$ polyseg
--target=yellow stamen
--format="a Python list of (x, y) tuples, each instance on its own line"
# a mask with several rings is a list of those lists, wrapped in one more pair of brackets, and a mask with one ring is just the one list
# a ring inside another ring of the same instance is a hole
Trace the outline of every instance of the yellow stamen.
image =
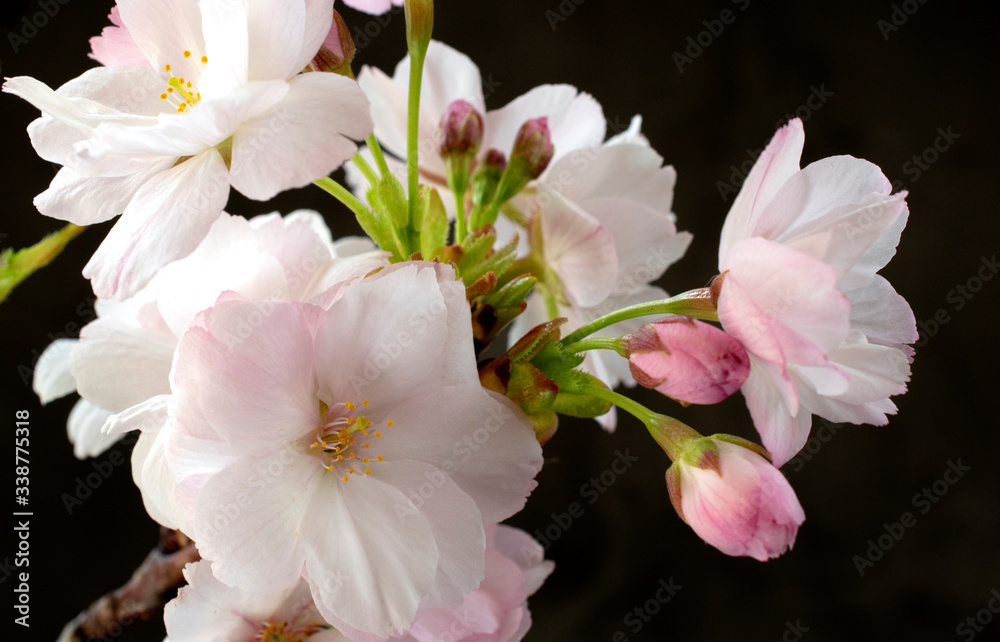
[(206, 64), (208, 59), (207, 56), (202, 56), (200, 60), (204, 64), (205, 62)]
[(387, 426), (392, 427), (394, 423), (392, 420), (388, 420), (387, 422)]
[(192, 55), (190, 51), (186, 50), (183, 52), (183, 56), (186, 58), (190, 57)]
[(369, 400), (366, 399), (362, 401), (364, 406), (368, 406), (369, 404)]
[(160, 97), (162, 100), (166, 100), (167, 96), (167, 93), (161, 93)]
[(377, 460), (380, 461), (384, 461), (383, 456), (379, 455), (378, 457), (377, 455)]
[(376, 438), (380, 438), (381, 436), (381, 432), (376, 432), (375, 435)]
[(345, 482), (347, 482), (349, 478), (346, 475), (342, 477), (342, 480)]
[(367, 475), (372, 474), (372, 472), (371, 470), (366, 468), (365, 473)]
[(164, 67), (164, 71), (168, 73), (171, 69), (171, 65), (167, 64)]

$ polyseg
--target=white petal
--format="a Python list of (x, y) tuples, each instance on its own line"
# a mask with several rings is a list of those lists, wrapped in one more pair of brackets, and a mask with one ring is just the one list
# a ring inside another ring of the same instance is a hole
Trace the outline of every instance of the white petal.
[[(800, 405), (797, 409), (797, 415), (793, 416), (779, 389), (775, 385), (778, 380), (763, 367), (752, 367), (750, 375), (741, 389), (758, 433), (761, 437), (763, 445), (769, 452), (776, 467), (780, 467), (795, 455), (805, 445), (810, 431), (812, 414)], [(750, 357), (754, 366), (758, 365)]]
[(545, 260), (558, 276), (563, 287), (563, 293), (572, 304), (587, 307), (597, 305), (609, 295), (618, 276), (618, 259), (613, 238), (610, 232), (591, 216), (546, 187), (539, 183), (539, 202), (543, 204), (540, 214), (542, 218), (542, 236)]
[(131, 458), (133, 479), (141, 494), (144, 506), (152, 519), (167, 528), (180, 528), (184, 520), (174, 496), (174, 480), (166, 460), (164, 428), (159, 428), (142, 431), (133, 449)]
[(869, 342), (887, 346), (912, 354), (912, 349), (907, 346), (916, 342), (919, 337), (913, 312), (909, 305), (883, 277), (876, 275), (870, 285), (847, 292), (851, 302), (851, 328), (861, 332), (866, 336)]
[(463, 595), (477, 588), (482, 580), (485, 572), (485, 540), (482, 517), (475, 502), (457, 486), (451, 478), (439, 469), (423, 462), (400, 460), (394, 460), (375, 467), (374, 476), (379, 480), (388, 483), (407, 495), (427, 521), (432, 531), (438, 552), (438, 563), (436, 579), (429, 593), (421, 602), (421, 608), (452, 608), (462, 603)]
[(168, 379), (177, 339), (156, 314), (157, 324), (147, 327), (132, 320), (113, 317), (97, 319), (83, 328), (80, 341), (71, 359), (71, 368), (81, 395), (92, 403), (113, 412), (120, 412), (151, 397), (171, 392)]
[(327, 483), (336, 483), (331, 476), (323, 477), (319, 460), (299, 454), (291, 464), (284, 464), (275, 457), (244, 457), (209, 479), (197, 499), (195, 529), (199, 550), (206, 559), (211, 559), (213, 573), (222, 582), (248, 592), (266, 594), (294, 586), (302, 573), (306, 558), (304, 531), (311, 522), (326, 521), (316, 516), (330, 515), (325, 504), (328, 499)]
[(106, 421), (113, 413), (97, 407), (81, 398), (74, 406), (70, 413), (67, 424), (69, 438), (74, 447), (74, 455), (79, 459), (84, 459), (88, 457), (96, 457), (104, 452), (113, 444), (119, 440), (120, 435), (108, 435), (102, 432), (102, 428)]
[(268, 200), (282, 190), (303, 186), (330, 173), (353, 156), (358, 146), (350, 139), (362, 139), (372, 131), (367, 99), (354, 81), (335, 74), (310, 73), (298, 76), (291, 81), (288, 95), (267, 112), (246, 122), (237, 129), (233, 139), (232, 176), (233, 186), (247, 196), (259, 200)]
[(552, 162), (576, 150), (600, 145), (604, 139), (606, 124), (600, 104), (589, 94), (578, 92), (576, 88), (568, 85), (542, 85), (515, 99), (500, 109), (488, 112), (485, 119), (485, 131), (482, 149), (499, 149), (503, 154), (509, 154), (521, 125), (530, 119), (546, 116), (554, 149)]
[(169, 169), (176, 160), (172, 158), (151, 161), (145, 170), (123, 176), (101, 177), (84, 177), (67, 167), (60, 169), (46, 190), (35, 197), (34, 204), (42, 214), (79, 225), (89, 225), (111, 219), (124, 211), (128, 204), (145, 182), (160, 173)]
[(521, 411), (505, 398), (476, 386), (465, 385), (441, 388), (432, 395), (416, 395), (390, 410), (396, 427), (384, 431), (378, 447), (387, 460), (412, 459), (425, 462), (447, 472), (463, 491), (475, 500), (487, 524), (502, 521), (522, 508), (525, 498), (536, 485), (533, 478), (542, 465), (541, 452), (528, 421)]
[(51, 401), (76, 391), (76, 382), (70, 370), (70, 354), (78, 342), (78, 339), (63, 338), (54, 340), (39, 357), (34, 367), (33, 380), (33, 389), (43, 405)]
[[(131, 34), (136, 44), (156, 71), (163, 70), (166, 64), (170, 64), (172, 74), (189, 79), (198, 78), (200, 71), (200, 57), (205, 54), (200, 3), (190, 0), (162, 0), (152, 3), (141, 0), (122, 0), (117, 3), (122, 21)], [(193, 55), (184, 58), (183, 51), (191, 51)]]
[(144, 285), (160, 267), (191, 252), (204, 237), (224, 206), (228, 197), (228, 173), (222, 157), (215, 150), (210, 150), (153, 177), (140, 188), (120, 219), (84, 269), (84, 277), (91, 279), (96, 294), (103, 299), (116, 295), (125, 298)]

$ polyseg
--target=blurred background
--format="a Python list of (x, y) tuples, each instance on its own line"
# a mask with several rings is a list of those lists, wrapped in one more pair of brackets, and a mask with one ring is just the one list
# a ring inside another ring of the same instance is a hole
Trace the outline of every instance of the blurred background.
[[(910, 219), (896, 256), (883, 273), (913, 306), (921, 331), (909, 394), (895, 399), (900, 413), (882, 428), (816, 422), (807, 449), (783, 468), (808, 514), (793, 551), (769, 563), (727, 557), (702, 543), (672, 512), (663, 478), (668, 461), (637, 422), (626, 416), (612, 435), (590, 421), (564, 422), (548, 446), (539, 487), (513, 523), (541, 538), (557, 570), (530, 602), (535, 624), (527, 640), (999, 640), (1000, 616), (987, 608), (1000, 585), (1000, 487), (996, 326), (1000, 229), (997, 213), (997, 50), (994, 22), (982, 14), (984, 4), (925, 0), (819, 3), (706, 0), (667, 3), (600, 0), (438, 0), (435, 35), (475, 59), (489, 85), (487, 103), (494, 109), (541, 83), (570, 83), (601, 101), (612, 132), (639, 113), (650, 142), (679, 173), (674, 203), (680, 229), (695, 233), (689, 252), (658, 283), (672, 293), (705, 285), (715, 274), (718, 234), (739, 183), (777, 126), (796, 114), (806, 122), (803, 164), (831, 155), (850, 154), (877, 163), (898, 188), (909, 190)], [(158, 528), (145, 514), (128, 469), (127, 444), (93, 461), (75, 460), (64, 428), (72, 397), (41, 407), (28, 384), (33, 361), (54, 337), (75, 336), (92, 317), (92, 292), (79, 273), (111, 225), (105, 224), (83, 234), (50, 266), (19, 287), (0, 308), (3, 341), (1, 415), (12, 433), (15, 409), (31, 412), (31, 628), (10, 639), (53, 640), (64, 623), (98, 596), (123, 584), (156, 541)], [(5, 0), (0, 58), (3, 76), (31, 75), (55, 87), (92, 67), (87, 40), (107, 25), (108, 0)], [(26, 247), (60, 226), (31, 205), (58, 169), (35, 156), (24, 129), (38, 112), (18, 98), (1, 96), (0, 245)], [(359, 45), (354, 69), (368, 63), (390, 71), (405, 53), (402, 11), (375, 18), (339, 7)], [(682, 408), (655, 394), (635, 393), (638, 399), (707, 433), (729, 432), (757, 439), (740, 395), (716, 406)], [(360, 232), (347, 211), (313, 187), (261, 204), (232, 193), (227, 210), (244, 216), (308, 206), (321, 210), (338, 236)], [(119, 638), (125, 642), (163, 639), (161, 622), (131, 624)], [(14, 541), (0, 550), (2, 592), (11, 599)], [(102, 477), (96, 489), (78, 485), (94, 471)], [(911, 513), (910, 527), (898, 527), (904, 513)]]

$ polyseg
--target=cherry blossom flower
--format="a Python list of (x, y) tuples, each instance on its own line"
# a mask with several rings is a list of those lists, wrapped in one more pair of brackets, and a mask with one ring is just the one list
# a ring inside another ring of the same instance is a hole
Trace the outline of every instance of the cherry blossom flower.
[(34, 388), (43, 403), (76, 391), (82, 396), (69, 416), (68, 429), (77, 457), (97, 456), (120, 437), (100, 432), (108, 417), (170, 390), (168, 377), (177, 342), (201, 310), (212, 305), (223, 291), (234, 291), (254, 300), (310, 300), (339, 282), (359, 277), (385, 264), (385, 254), (377, 251), (368, 239), (344, 238), (335, 243), (318, 213), (301, 210), (282, 219), (277, 213), (248, 220), (222, 213), (198, 248), (190, 255), (163, 268), (146, 286), (125, 302), (101, 299), (96, 302), (97, 319), (83, 327), (80, 339), (60, 339), (52, 343), (41, 356), (34, 374)]
[(183, 571), (188, 584), (180, 589), (177, 597), (169, 602), (164, 609), (164, 619), (168, 636), (166, 642), (216, 642), (222, 640), (284, 640), (300, 642), (345, 642), (349, 639), (326, 623), (317, 611), (310, 594), (308, 584), (303, 580), (291, 588), (278, 592), (260, 595), (249, 594), (221, 583), (212, 575), (209, 562), (203, 560), (187, 565)]
[[(255, 306), (237, 295), (223, 296), (180, 341), (171, 376), (171, 394), (121, 420), (115, 431), (138, 427), (149, 415), (168, 415), (143, 465), (169, 473), (172, 483), (143, 488), (157, 506), (177, 509), (171, 517), (195, 540), (218, 580), (247, 592), (265, 593), (292, 587), (304, 574), (321, 615), (338, 628), (386, 637), (407, 632), (419, 608), (454, 608), (483, 581), (486, 540), (484, 525), (504, 520), (522, 507), (541, 466), (541, 454), (529, 421), (510, 401), (479, 386), (465, 289), (451, 268), (438, 264), (406, 261), (342, 288), (328, 310), (306, 303), (278, 302), (248, 333), (243, 329)], [(157, 457), (167, 465), (150, 464)]]
[(804, 141), (803, 125), (797, 118), (778, 131), (749, 174), (724, 224), (719, 254), (718, 313), (724, 329), (743, 343), (751, 359), (751, 373), (742, 389), (755, 425), (776, 465), (782, 465), (806, 443), (813, 413), (832, 421), (884, 425), (897, 408), (888, 398), (905, 392), (910, 370), (911, 343), (918, 339), (912, 309), (884, 278), (875, 274), (891, 259), (907, 218), (906, 193), (891, 194), (891, 185), (876, 165), (848, 156), (829, 157), (798, 169)]
[(114, 65), (92, 69), (54, 91), (32, 77), (9, 78), (2, 88), (29, 101), (44, 113), (28, 127), (33, 146), (42, 158), (65, 166), (34, 203), (43, 214), (87, 226), (123, 214), (84, 270), (98, 296), (126, 298), (146, 283), (164, 265), (192, 252), (224, 207), (231, 186), (252, 199), (268, 200), (280, 191), (301, 186), (327, 175), (355, 153), (357, 141), (372, 131), (367, 101), (355, 82), (337, 74), (317, 73), (300, 74), (320, 48), (332, 25), (332, 2), (320, 0), (259, 0), (249, 3), (220, 0), (121, 0), (111, 18), (114, 25), (93, 41), (95, 59)]
[(719, 452), (706, 461), (693, 463), (681, 457), (667, 470), (666, 481), (675, 509), (701, 538), (724, 553), (734, 556), (747, 556), (763, 561), (779, 556), (794, 545), (798, 529), (805, 519), (804, 512), (787, 480), (776, 468), (761, 455), (749, 449), (720, 439), (710, 439)]

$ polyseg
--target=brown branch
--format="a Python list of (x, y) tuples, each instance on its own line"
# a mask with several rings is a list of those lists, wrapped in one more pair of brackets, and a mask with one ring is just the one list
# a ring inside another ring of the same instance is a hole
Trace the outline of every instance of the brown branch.
[(91, 642), (116, 639), (121, 635), (123, 628), (137, 620), (145, 620), (159, 614), (168, 600), (172, 598), (177, 588), (184, 585), (182, 570), (187, 563), (197, 561), (200, 557), (192, 541), (180, 532), (161, 527), (159, 545), (153, 549), (124, 586), (100, 598), (65, 626), (57, 642)]

